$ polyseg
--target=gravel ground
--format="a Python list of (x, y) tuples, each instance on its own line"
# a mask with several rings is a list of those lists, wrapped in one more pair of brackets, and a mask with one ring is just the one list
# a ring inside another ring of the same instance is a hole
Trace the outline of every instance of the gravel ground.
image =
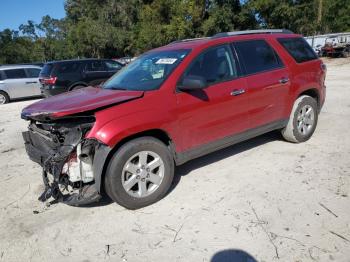
[(318, 126), (314, 135), (308, 142), (298, 145), (284, 142), (276, 131), (195, 160), (177, 168), (173, 189), (163, 200), (151, 206), (135, 211), (130, 211), (107, 201), (90, 208), (71, 207), (61, 204), (46, 206), (36, 200), (42, 191), (40, 167), (28, 159), (25, 152), (21, 134), (28, 124), (19, 117), (22, 108), (34, 101), (15, 102), (0, 107), (0, 261), (232, 261), (236, 262), (273, 261), (350, 261), (350, 140), (347, 136), (350, 129), (350, 59), (326, 60), (328, 66), (326, 103), (319, 118)]

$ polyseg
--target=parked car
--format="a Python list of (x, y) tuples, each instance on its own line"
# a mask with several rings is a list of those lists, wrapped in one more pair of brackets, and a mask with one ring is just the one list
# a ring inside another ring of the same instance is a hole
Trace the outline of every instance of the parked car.
[(124, 57), (115, 59), (114, 60), (123, 64), (124, 65), (126, 65), (132, 62), (134, 59), (133, 57)]
[(113, 76), (100, 88), (87, 88), (34, 103), (22, 111), (22, 118), (29, 121), (29, 130), (23, 133), (26, 149), (30, 158), (42, 166), (46, 188), (40, 199), (44, 201), (51, 196), (69, 205), (81, 205), (98, 200), (102, 191), (106, 192), (111, 199), (128, 209), (137, 209), (160, 200), (169, 190), (174, 174), (174, 167), (198, 157), (273, 130), (279, 130), (287, 141), (298, 143), (307, 141), (315, 131), (319, 113), (324, 102), (326, 93), (325, 81), (326, 67), (302, 37), (285, 30), (255, 30), (219, 34), (209, 38), (179, 41), (150, 51), (142, 55), (122, 71)]
[(6, 65), (4, 66), (0, 66), (0, 104), (5, 104), (12, 100), (21, 99), (19, 98), (37, 97), (41, 96), (40, 86), (39, 79), (38, 79), (41, 68), (36, 66), (26, 65)]
[(333, 36), (335, 37), (330, 37), (325, 39), (325, 44), (320, 50), (320, 56), (333, 57), (338, 57), (340, 56), (345, 58), (350, 57), (350, 37), (348, 36)]
[(78, 60), (70, 60), (50, 62), (45, 64), (40, 74), (40, 81), (42, 85), (41, 89), (44, 96), (47, 97), (74, 90), (89, 86), (93, 86), (98, 85), (105, 81), (122, 68), (124, 66), (117, 61), (104, 59), (80, 59)]

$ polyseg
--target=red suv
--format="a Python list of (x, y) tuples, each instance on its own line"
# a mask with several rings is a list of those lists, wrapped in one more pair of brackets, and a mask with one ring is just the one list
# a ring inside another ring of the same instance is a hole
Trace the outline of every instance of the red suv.
[(129, 209), (137, 209), (160, 200), (168, 191), (173, 179), (175, 166), (195, 158), (273, 130), (280, 130), (286, 140), (297, 143), (306, 141), (312, 136), (317, 124), (318, 115), (325, 99), (325, 75), (326, 67), (303, 38), (286, 30), (256, 30), (236, 32), (221, 33), (209, 38), (182, 40), (147, 52), (112, 77), (100, 87), (89, 87), (36, 102), (23, 110), (22, 118), (30, 121), (29, 130), (23, 133), (28, 156), (43, 167), (43, 178), (46, 189), (39, 199), (44, 201), (51, 197), (70, 205), (82, 205), (97, 201), (104, 191), (114, 201)]

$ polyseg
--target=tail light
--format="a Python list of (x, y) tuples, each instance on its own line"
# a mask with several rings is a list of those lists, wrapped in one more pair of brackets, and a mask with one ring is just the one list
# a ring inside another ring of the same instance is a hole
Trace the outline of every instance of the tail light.
[(56, 83), (57, 77), (52, 77), (48, 78), (41, 78), (39, 79), (40, 83), (47, 85), (54, 85)]

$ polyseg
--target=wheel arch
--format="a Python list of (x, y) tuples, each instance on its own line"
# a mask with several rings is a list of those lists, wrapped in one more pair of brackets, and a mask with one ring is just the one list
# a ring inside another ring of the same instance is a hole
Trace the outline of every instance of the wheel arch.
[(88, 85), (84, 82), (76, 82), (72, 84), (68, 89), (68, 91), (71, 91), (74, 87), (79, 86), (83, 86), (87, 87)]
[(301, 96), (306, 95), (311, 97), (315, 99), (317, 103), (318, 109), (319, 111), (321, 106), (320, 100), (320, 96), (319, 92), (317, 88), (310, 88), (305, 90), (304, 90), (300, 93), (298, 95), (296, 98), (296, 99), (300, 97)]
[(6, 94), (4, 95), (7, 96), (8, 100), (8, 101), (12, 101), (11, 100), (10, 96), (8, 92), (2, 89), (0, 89), (0, 93)]
[(164, 143), (169, 149), (175, 161), (176, 154), (173, 142), (171, 138), (167, 132), (161, 129), (148, 129), (150, 130), (145, 130), (125, 137), (118, 142), (117, 144), (112, 147), (106, 155), (104, 161), (101, 171), (97, 174), (95, 176), (95, 182), (97, 189), (100, 193), (104, 193), (104, 179), (107, 168), (111, 158), (123, 145), (132, 140), (137, 138), (144, 137), (152, 137), (157, 139)]

